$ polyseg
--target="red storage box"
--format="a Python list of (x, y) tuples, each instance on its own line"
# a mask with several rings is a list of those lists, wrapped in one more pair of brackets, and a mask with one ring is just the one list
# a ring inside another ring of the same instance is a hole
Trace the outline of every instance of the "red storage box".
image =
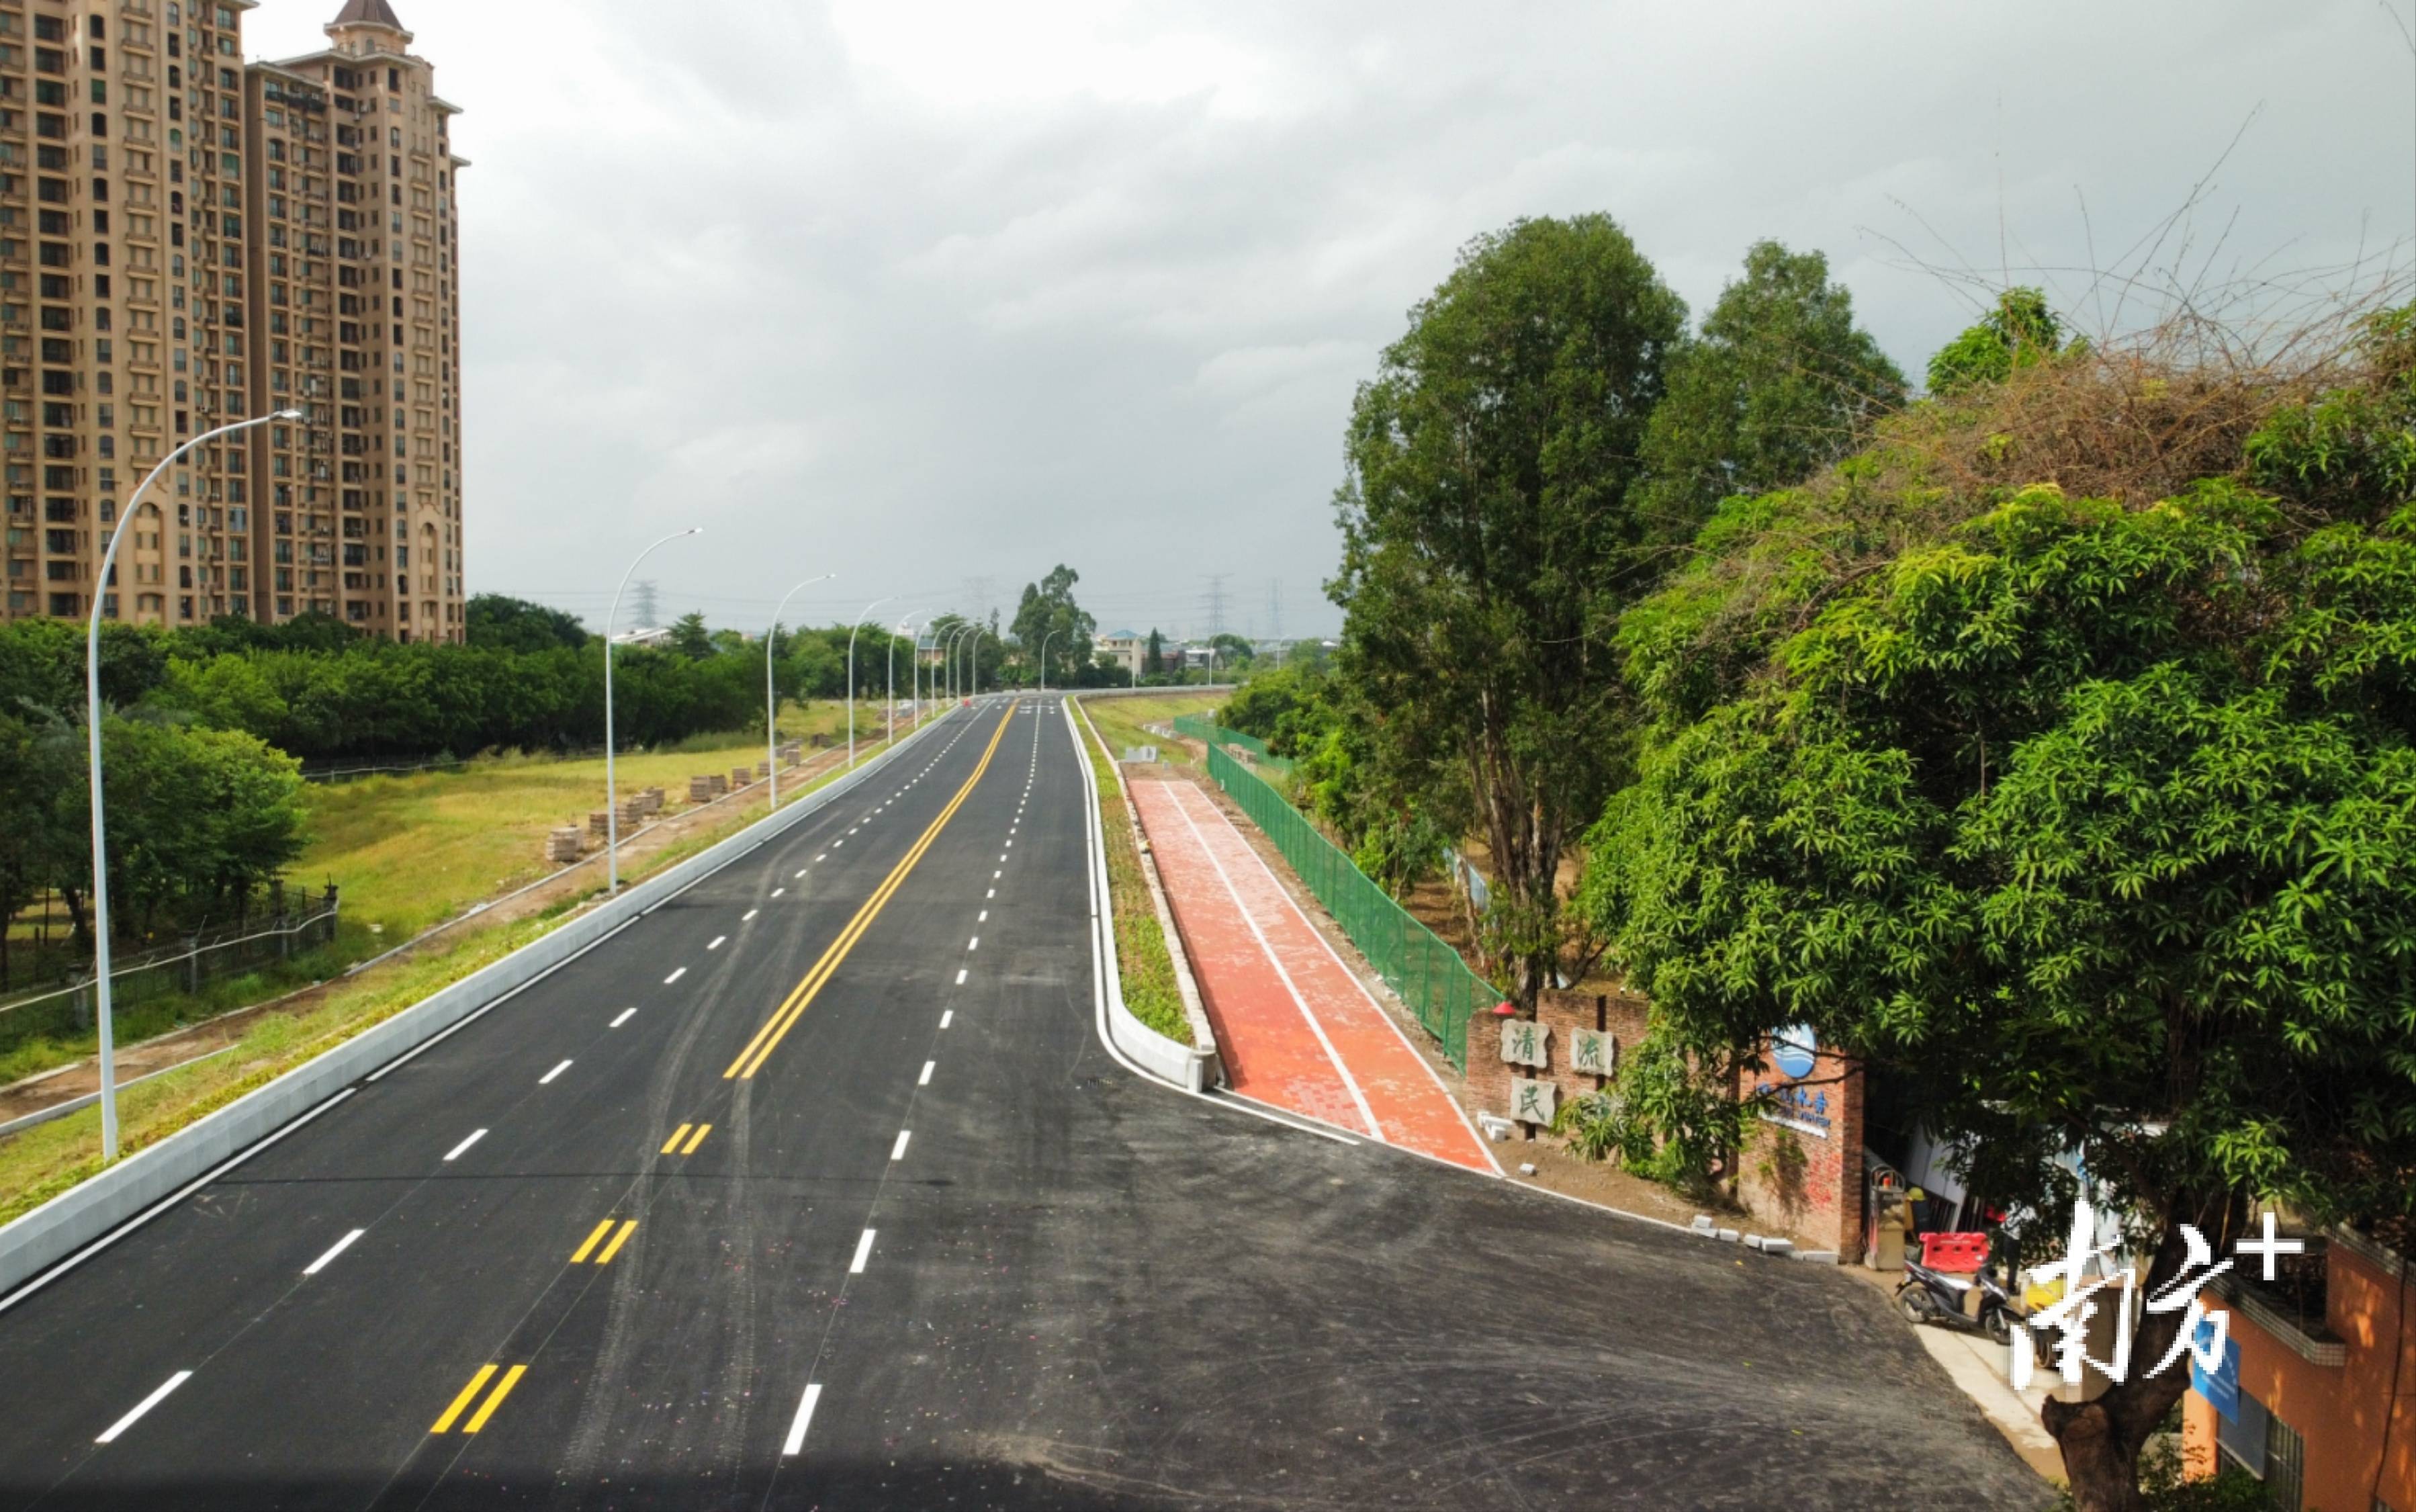
[(1935, 1232), (1922, 1235), (1923, 1263), (1926, 1268), (1954, 1273), (1976, 1273), (1986, 1267), (1990, 1248), (1987, 1234), (1981, 1232)]

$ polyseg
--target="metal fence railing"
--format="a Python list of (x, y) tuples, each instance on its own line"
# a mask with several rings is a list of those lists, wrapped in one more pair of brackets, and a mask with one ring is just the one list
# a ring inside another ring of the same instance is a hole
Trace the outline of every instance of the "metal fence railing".
[(1259, 737), (1222, 727), (1200, 715), (1177, 715), (1172, 722), (1177, 733), (1211, 747), (1231, 747), (1248, 751), (1259, 764), (1287, 776), (1294, 769), (1292, 761), (1274, 754)]
[(1455, 1066), (1466, 1070), (1468, 1026), (1473, 1017), (1498, 1001), (1500, 994), (1468, 967), (1456, 950), (1408, 912), (1260, 777), (1213, 742), (1209, 743), (1208, 774), (1272, 839), (1300, 877), (1384, 980), (1437, 1038)]
[[(112, 971), (113, 1001), (118, 1008), (128, 1008), (162, 998), (197, 993), (204, 984), (330, 943), (335, 939), (340, 920), (338, 890), (331, 885), (320, 896), (304, 895), (306, 903), (297, 915), (269, 917), (256, 930), (216, 940), (194, 940), (185, 949), (156, 952)], [(88, 975), (58, 990), (0, 1003), (0, 1051), (39, 1036), (68, 1036), (91, 1031), (94, 1022), (93, 977)]]

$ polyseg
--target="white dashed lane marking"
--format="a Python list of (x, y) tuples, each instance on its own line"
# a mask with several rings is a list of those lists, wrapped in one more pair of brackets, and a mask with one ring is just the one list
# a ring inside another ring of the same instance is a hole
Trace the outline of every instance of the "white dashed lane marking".
[(622, 1026), (639, 1011), (634, 1007), (629, 1007), (625, 1009), (609, 1023), (608, 1028), (617, 1029)]
[(179, 1370), (123, 1417), (96, 1438), (96, 1444), (111, 1444), (166, 1398), (192, 1377), (191, 1370)]
[(489, 1131), (483, 1127), (475, 1131), (452, 1149), (443, 1157), (445, 1161), (449, 1162), (456, 1160), (482, 1140)]

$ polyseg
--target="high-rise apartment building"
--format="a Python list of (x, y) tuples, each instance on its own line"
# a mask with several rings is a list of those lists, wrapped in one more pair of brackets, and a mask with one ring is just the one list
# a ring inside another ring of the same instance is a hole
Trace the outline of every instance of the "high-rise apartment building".
[[(449, 106), (386, 0), (350, 0), (330, 26), (328, 50), (276, 63), (244, 64), (239, 25), (254, 0), (0, 0), (0, 465), (6, 468), (5, 614), (83, 616), (98, 593), (107, 616), (179, 627), (228, 614), (276, 623), (313, 610), (396, 639), (459, 640), (462, 633), (459, 243)], [(191, 453), (144, 496), (109, 584), (96, 582), (98, 555), (127, 492), (176, 446), (234, 419), (291, 408), (305, 415)]]

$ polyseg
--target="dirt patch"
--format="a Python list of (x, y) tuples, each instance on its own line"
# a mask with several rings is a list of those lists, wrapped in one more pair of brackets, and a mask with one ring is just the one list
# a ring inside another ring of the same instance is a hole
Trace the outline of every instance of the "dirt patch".
[[(237, 1044), (257, 1022), (270, 1016), (301, 1017), (320, 1007), (335, 983), (322, 982), (264, 1003), (220, 1015), (204, 1022), (117, 1049), (116, 1075), (119, 1085), (204, 1058)], [(484, 930), (579, 902), (603, 891), (606, 873), (601, 850), (589, 857), (445, 922), (337, 980), (346, 980), (362, 970), (408, 961), (437, 944), (449, 945), (467, 930)], [(649, 874), (666, 852), (701, 834), (730, 825), (768, 796), (759, 781), (714, 802), (668, 815), (621, 840), (624, 882)], [(98, 1063), (87, 1059), (0, 1088), (0, 1126), (98, 1093)], [(845, 763), (844, 749), (813, 753), (801, 766), (781, 774), (784, 795), (834, 771)]]

